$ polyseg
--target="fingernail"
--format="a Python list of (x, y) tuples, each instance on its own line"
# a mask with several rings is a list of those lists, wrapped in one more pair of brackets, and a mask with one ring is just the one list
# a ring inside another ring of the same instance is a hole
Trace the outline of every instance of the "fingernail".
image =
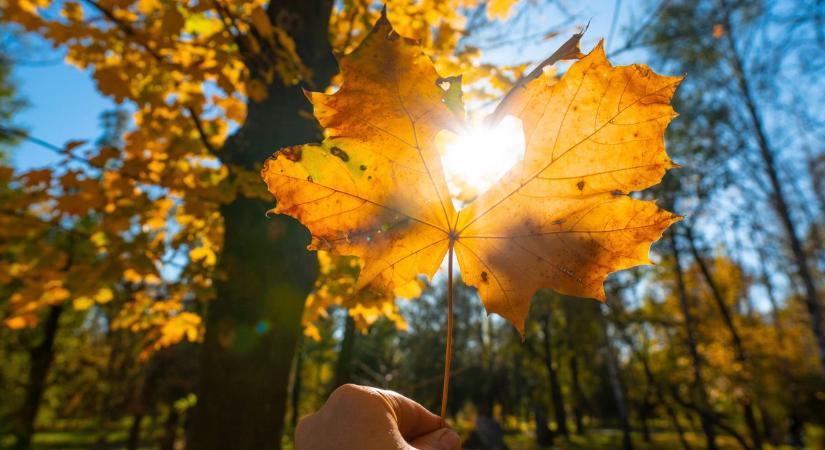
[(461, 441), (459, 436), (454, 430), (447, 428), (443, 429), (438, 437), (438, 441), (439, 447), (443, 450), (455, 450), (460, 448)]

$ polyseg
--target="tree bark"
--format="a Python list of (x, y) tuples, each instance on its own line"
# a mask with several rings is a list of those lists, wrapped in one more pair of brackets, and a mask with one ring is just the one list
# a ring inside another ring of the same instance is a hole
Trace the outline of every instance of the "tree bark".
[(580, 384), (578, 360), (574, 353), (569, 357), (569, 366), (571, 374), (571, 380), (574, 399), (573, 406), (573, 411), (576, 428), (576, 434), (581, 436), (584, 432), (583, 415), (583, 409), (584, 395)]
[(554, 413), (557, 424), (556, 434), (563, 435), (565, 439), (569, 438), (566, 420), (566, 413), (564, 401), (556, 369), (553, 360), (551, 325), (548, 316), (542, 317), (543, 335), (544, 362), (548, 373), (548, 378), (551, 389), (551, 397), (553, 404)]
[(644, 370), (648, 381), (653, 387), (656, 398), (660, 405), (664, 407), (669, 418), (677, 433), (681, 445), (684, 450), (692, 450), (690, 445), (686, 439), (684, 430), (672, 405), (666, 401), (662, 388), (658, 384), (653, 375), (652, 371), (646, 358), (643, 361)]
[[(748, 358), (739, 332), (733, 319), (733, 315), (725, 302), (721, 292), (706, 262), (698, 250), (691, 226), (686, 224), (684, 228), (692, 256), (697, 264), (704, 279), (709, 288), (727, 329), (730, 334), (736, 360), (741, 364), (744, 370), (749, 366)], [(761, 433), (758, 426), (754, 410), (751, 392), (754, 387), (750, 385), (740, 400), (746, 425), (751, 435), (751, 439), (755, 449), (761, 450), (763, 446)], [(746, 384), (753, 384), (746, 381)]]
[(617, 357), (610, 339), (607, 320), (603, 311), (599, 315), (602, 326), (604, 337), (604, 346), (610, 386), (618, 408), (620, 424), (622, 431), (623, 438), (622, 447), (625, 450), (633, 450), (629, 417), (627, 402), (627, 398), (623, 383), (621, 382)]
[(43, 394), (45, 390), (48, 373), (54, 359), (54, 344), (64, 306), (60, 304), (49, 308), (48, 313), (43, 325), (43, 337), (39, 344), (30, 350), (30, 368), (23, 405), (19, 415), (20, 419), (20, 428), (18, 432), (15, 448), (21, 450), (29, 450), (32, 445), (32, 439), (34, 434), (37, 415)]
[(639, 420), (641, 425), (643, 437), (644, 442), (649, 443), (651, 442), (651, 437), (649, 425), (649, 417), (653, 406), (648, 397), (650, 393), (646, 392), (642, 401), (639, 405)]
[[(780, 363), (780, 371), (788, 386), (790, 401), (788, 423), (789, 440), (794, 447), (802, 447), (804, 443), (804, 437), (800, 430), (804, 430), (804, 424), (798, 411), (799, 399), (799, 384), (790, 371), (788, 361), (786, 360)], [(783, 355), (786, 351), (785, 331), (781, 321), (779, 304), (777, 300), (773, 285), (770, 279), (764, 249), (759, 249), (758, 254), (760, 261), (760, 279), (766, 290), (768, 299), (771, 306), (771, 314), (774, 328), (777, 334), (777, 343)], [(769, 433), (766, 427), (766, 433), (771, 441), (771, 445), (777, 445), (780, 440), (777, 432)]]
[(691, 312), (683, 275), (680, 255), (673, 229), (669, 234), (669, 243), (674, 259), (674, 269), (680, 305), (684, 318), (684, 325), (686, 330), (688, 350), (691, 358), (693, 369), (693, 392), (700, 417), (701, 426), (705, 435), (707, 450), (718, 450), (714, 420), (714, 415), (711, 409), (706, 390), (705, 391), (701, 367), (701, 360), (698, 350), (694, 320)]
[(290, 395), (291, 409), (291, 416), (290, 421), (291, 429), (295, 430), (300, 417), (300, 402), (301, 398), (304, 356), (304, 337), (300, 337), (296, 347), (295, 366), (292, 376), (293, 378)]
[[(656, 400), (660, 406), (664, 407), (678, 436), (681, 445), (684, 450), (691, 450), (691, 447), (685, 437), (684, 430), (673, 407), (666, 399), (662, 387), (656, 379), (650, 366), (649, 360), (646, 354), (637, 348), (633, 341), (626, 331), (620, 329), (621, 338), (642, 363), (643, 370), (649, 387), (653, 391)], [(655, 408), (648, 402), (652, 409)], [(648, 438), (645, 442), (649, 442)]]
[(804, 302), (810, 316), (812, 330), (817, 344), (820, 369), (825, 374), (825, 323), (823, 323), (822, 308), (807, 258), (800, 238), (794, 225), (784, 190), (781, 183), (775, 159), (775, 154), (768, 141), (763, 120), (757, 107), (749, 81), (746, 75), (744, 64), (739, 53), (734, 40), (734, 32), (728, 6), (726, 0), (720, 0), (725, 22), (725, 31), (724, 35), (728, 48), (734, 75), (755, 135), (758, 150), (771, 186), (775, 208), (787, 236), (799, 276), (802, 280), (804, 288)]
[(547, 415), (544, 406), (537, 403), (533, 406), (536, 435), (536, 443), (542, 447), (547, 447), (553, 445), (554, 436), (547, 424)]
[(140, 446), (141, 427), (144, 417), (143, 412), (138, 413), (134, 414), (129, 430), (127, 442), (127, 450), (138, 450)]
[(352, 380), (352, 371), (355, 343), (357, 336), (356, 324), (353, 318), (348, 313), (345, 322), (344, 333), (341, 342), (337, 360), (333, 382), (329, 392), (333, 391), (338, 387), (351, 382)]
[[(306, 250), (310, 235), (298, 222), (285, 216), (265, 217), (265, 212), (272, 207), (272, 202), (245, 197), (239, 193), (236, 199), (220, 208), (224, 222), (224, 248), (219, 260), (215, 285), (217, 296), (208, 308), (202, 358), (198, 402), (194, 414), (188, 450), (279, 450), (285, 415), (290, 370), (296, 342), (301, 332), (301, 319), (306, 295), (310, 290), (317, 272), (317, 263), (313, 254)], [(254, 170), (279, 147), (320, 140), (318, 125), (305, 117), (310, 105), (298, 86), (285, 86), (276, 80), (268, 88), (268, 97), (260, 102), (249, 101), (246, 123), (226, 142), (219, 155), (227, 166)], [(302, 62), (313, 71), (312, 88), (322, 89), (326, 86), (336, 67), (327, 39), (332, 0), (272, 0), (266, 9), (272, 22), (287, 26)]]
[(169, 411), (166, 419), (164, 423), (163, 434), (159, 442), (159, 450), (174, 450), (177, 438), (177, 434), (180, 416), (177, 410), (174, 406), (174, 402), (169, 403)]

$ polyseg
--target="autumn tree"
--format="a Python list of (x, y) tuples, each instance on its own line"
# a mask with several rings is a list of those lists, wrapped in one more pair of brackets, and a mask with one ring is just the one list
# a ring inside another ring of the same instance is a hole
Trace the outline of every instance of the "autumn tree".
[[(825, 368), (825, 328), (820, 297), (816, 280), (818, 275), (804, 244), (805, 230), (817, 227), (803, 205), (806, 199), (795, 196), (785, 168), (790, 157), (775, 142), (786, 138), (795, 145), (805, 145), (802, 141), (786, 135), (782, 128), (769, 126), (777, 97), (764, 87), (794, 71), (794, 63), (805, 64), (799, 50), (816, 42), (814, 30), (818, 22), (816, 14), (797, 15), (769, 2), (708, 1), (668, 3), (662, 10), (648, 36), (652, 47), (669, 66), (700, 75), (687, 84), (684, 93), (700, 92), (705, 104), (713, 100), (730, 110), (728, 133), (738, 135), (742, 143), (723, 150), (734, 154), (725, 164), (728, 169), (724, 174), (755, 195), (769, 203), (775, 211), (778, 224), (771, 232), (783, 238), (795, 271), (789, 275), (799, 281), (804, 303), (809, 312), (811, 329), (817, 340), (821, 363)], [(782, 40), (774, 41), (764, 35), (763, 19), (777, 26), (793, 28)], [(770, 51), (747, 53), (743, 46), (756, 39), (766, 43)], [(791, 110), (804, 111), (811, 106), (802, 101)], [(822, 9), (800, 1), (799, 10)], [(696, 117), (700, 120), (713, 120), (701, 111)], [(750, 165), (754, 168), (738, 169), (741, 164)], [(797, 88), (803, 88), (803, 84), (796, 83)], [(793, 128), (807, 134), (805, 129)]]
[(15, 115), (24, 105), (24, 100), (18, 96), (16, 86), (11, 77), (12, 62), (7, 54), (0, 48), (0, 162), (4, 161), (8, 156), (8, 150), (11, 145), (19, 140), (19, 136), (12, 131), (16, 128), (11, 125)]
[[(315, 260), (304, 248), (309, 237), (297, 223), (283, 217), (268, 219), (256, 168), (273, 149), (317, 138), (316, 124), (305, 118), (307, 107), (299, 86), (325, 89), (337, 69), (331, 50), (344, 52), (354, 47), (379, 14), (373, 2), (291, 1), (253, 2), (191, 2), (187, 3), (86, 1), (57, 3), (25, 0), (4, 5), (1, 19), (39, 35), (66, 50), (68, 62), (91, 71), (101, 93), (132, 109), (135, 127), (127, 133), (120, 148), (102, 145), (80, 153), (81, 142), (54, 149), (72, 168), (69, 175), (44, 171), (15, 176), (30, 191), (37, 188), (44, 201), (67, 188), (66, 199), (47, 221), (52, 224), (91, 216), (103, 224), (104, 232), (86, 240), (113, 257), (117, 242), (129, 247), (121, 259), (143, 245), (152, 247), (137, 264), (109, 265), (107, 282), (94, 277), (71, 275), (76, 279), (95, 280), (97, 286), (125, 296), (123, 325), (140, 329), (143, 325), (128, 318), (148, 309), (166, 318), (154, 325), (185, 338), (198, 339), (199, 320), (186, 312), (186, 302), (214, 299), (209, 303), (199, 393), (190, 445), (194, 448), (277, 448), (290, 365), (305, 300), (315, 278)], [(389, 6), (400, 30), (419, 39), (432, 54), (446, 55), (440, 63), (459, 70), (478, 57), (477, 51), (455, 56), (453, 51), (465, 30), (464, 13), (484, 8), (473, 1), (425, 2), (409, 8)], [(48, 276), (53, 290), (21, 293), (5, 323), (20, 327), (40, 324), (41, 305), (56, 305), (69, 299), (86, 306), (108, 301), (108, 294), (89, 293), (64, 286), (70, 270), (57, 267), (47, 273), (38, 267), (28, 281)], [(137, 220), (145, 234), (126, 237), (123, 226)], [(512, 2), (500, 2), (490, 18), (506, 17)], [(171, 269), (182, 276), (169, 281), (158, 276)], [(171, 235), (159, 234), (174, 223)], [(140, 201), (125, 200), (138, 193)], [(227, 410), (238, 411), (227, 419)]]

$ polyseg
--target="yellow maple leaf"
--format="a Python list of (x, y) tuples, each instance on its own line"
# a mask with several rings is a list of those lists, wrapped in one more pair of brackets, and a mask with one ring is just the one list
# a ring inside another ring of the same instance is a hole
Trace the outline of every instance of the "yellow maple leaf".
[(196, 314), (189, 312), (181, 312), (168, 318), (163, 324), (160, 330), (160, 336), (153, 346), (157, 349), (173, 345), (185, 340), (192, 342), (196, 342), (201, 336), (201, 317)]
[(83, 311), (87, 310), (93, 306), (95, 302), (92, 298), (85, 296), (81, 296), (73, 299), (73, 305), (74, 309), (79, 311)]
[(354, 320), (359, 331), (366, 333), (371, 325), (381, 317), (385, 317), (395, 324), (397, 328), (402, 330), (408, 327), (395, 302), (396, 298), (415, 298), (421, 295), (422, 287), (420, 280), (415, 280), (390, 292), (371, 289), (355, 289), (356, 281), (363, 265), (362, 261), (352, 256), (332, 255), (324, 251), (318, 251), (319, 275), (313, 290), (307, 297), (302, 321), (305, 335), (314, 340), (321, 339), (316, 323), (328, 318), (328, 309), (335, 307), (347, 308), (349, 314)]
[(107, 287), (102, 288), (95, 294), (94, 299), (97, 303), (104, 304), (110, 302), (114, 298), (113, 291)]
[(355, 288), (389, 292), (414, 280), (419, 273), (432, 278), (446, 254), (455, 252), (465, 282), (476, 287), (486, 308), (510, 320), (523, 334), (530, 299), (539, 288), (550, 288), (568, 295), (604, 299), (603, 283), (608, 273), (649, 262), (649, 247), (678, 216), (626, 195), (658, 183), (667, 169), (674, 166), (664, 151), (664, 129), (675, 114), (669, 102), (681, 78), (657, 75), (644, 65), (614, 67), (607, 61), (601, 44), (571, 67), (561, 79), (542, 73), (517, 86), (495, 115), (512, 115), (522, 121), (526, 144), (525, 155), (501, 180), (459, 212), (453, 208), (435, 141), (440, 129), (454, 129), (463, 115), (457, 112), (432, 63), (412, 41), (397, 36), (384, 14), (358, 48), (341, 59), (342, 85), (336, 94), (309, 93), (316, 117), (329, 135), (322, 143), (284, 148), (267, 161), (261, 174), (278, 203), (274, 211), (295, 217), (309, 228), (313, 238), (310, 248), (359, 257), (364, 262)]
[(490, 0), (487, 6), (486, 13), (489, 20), (504, 20), (508, 18), (512, 11), (513, 6), (517, 3), (517, 0)]
[(215, 253), (208, 245), (208, 242), (205, 245), (197, 247), (192, 248), (189, 252), (189, 256), (193, 262), (200, 262), (207, 266), (214, 266), (217, 260), (217, 257)]
[(13, 317), (9, 318), (4, 321), (4, 325), (10, 329), (14, 330), (18, 330), (27, 327), (29, 323), (24, 317), (16, 316), (18, 317)]

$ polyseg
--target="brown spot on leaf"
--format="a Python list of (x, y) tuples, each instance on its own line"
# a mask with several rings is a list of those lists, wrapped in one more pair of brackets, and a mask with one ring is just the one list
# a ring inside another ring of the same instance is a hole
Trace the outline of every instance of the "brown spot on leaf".
[(585, 182), (583, 181), (579, 181), (576, 185), (579, 191), (583, 191), (585, 184)]
[(283, 148), (280, 152), (284, 157), (291, 161), (296, 162), (301, 161), (302, 157), (302, 146), (294, 146)]
[(349, 161), (349, 156), (345, 151), (338, 147), (335, 146), (331, 148), (331, 152), (332, 154), (340, 159), (345, 162)]
[(365, 171), (367, 168), (366, 166), (362, 164), (363, 165), (359, 165), (361, 166), (359, 167), (361, 171)]
[(484, 272), (481, 272), (481, 276), (482, 280), (484, 283), (488, 283), (488, 274), (486, 271), (482, 271)]
[(309, 183), (314, 183), (313, 177), (310, 175), (307, 176), (307, 181), (311, 182)]

